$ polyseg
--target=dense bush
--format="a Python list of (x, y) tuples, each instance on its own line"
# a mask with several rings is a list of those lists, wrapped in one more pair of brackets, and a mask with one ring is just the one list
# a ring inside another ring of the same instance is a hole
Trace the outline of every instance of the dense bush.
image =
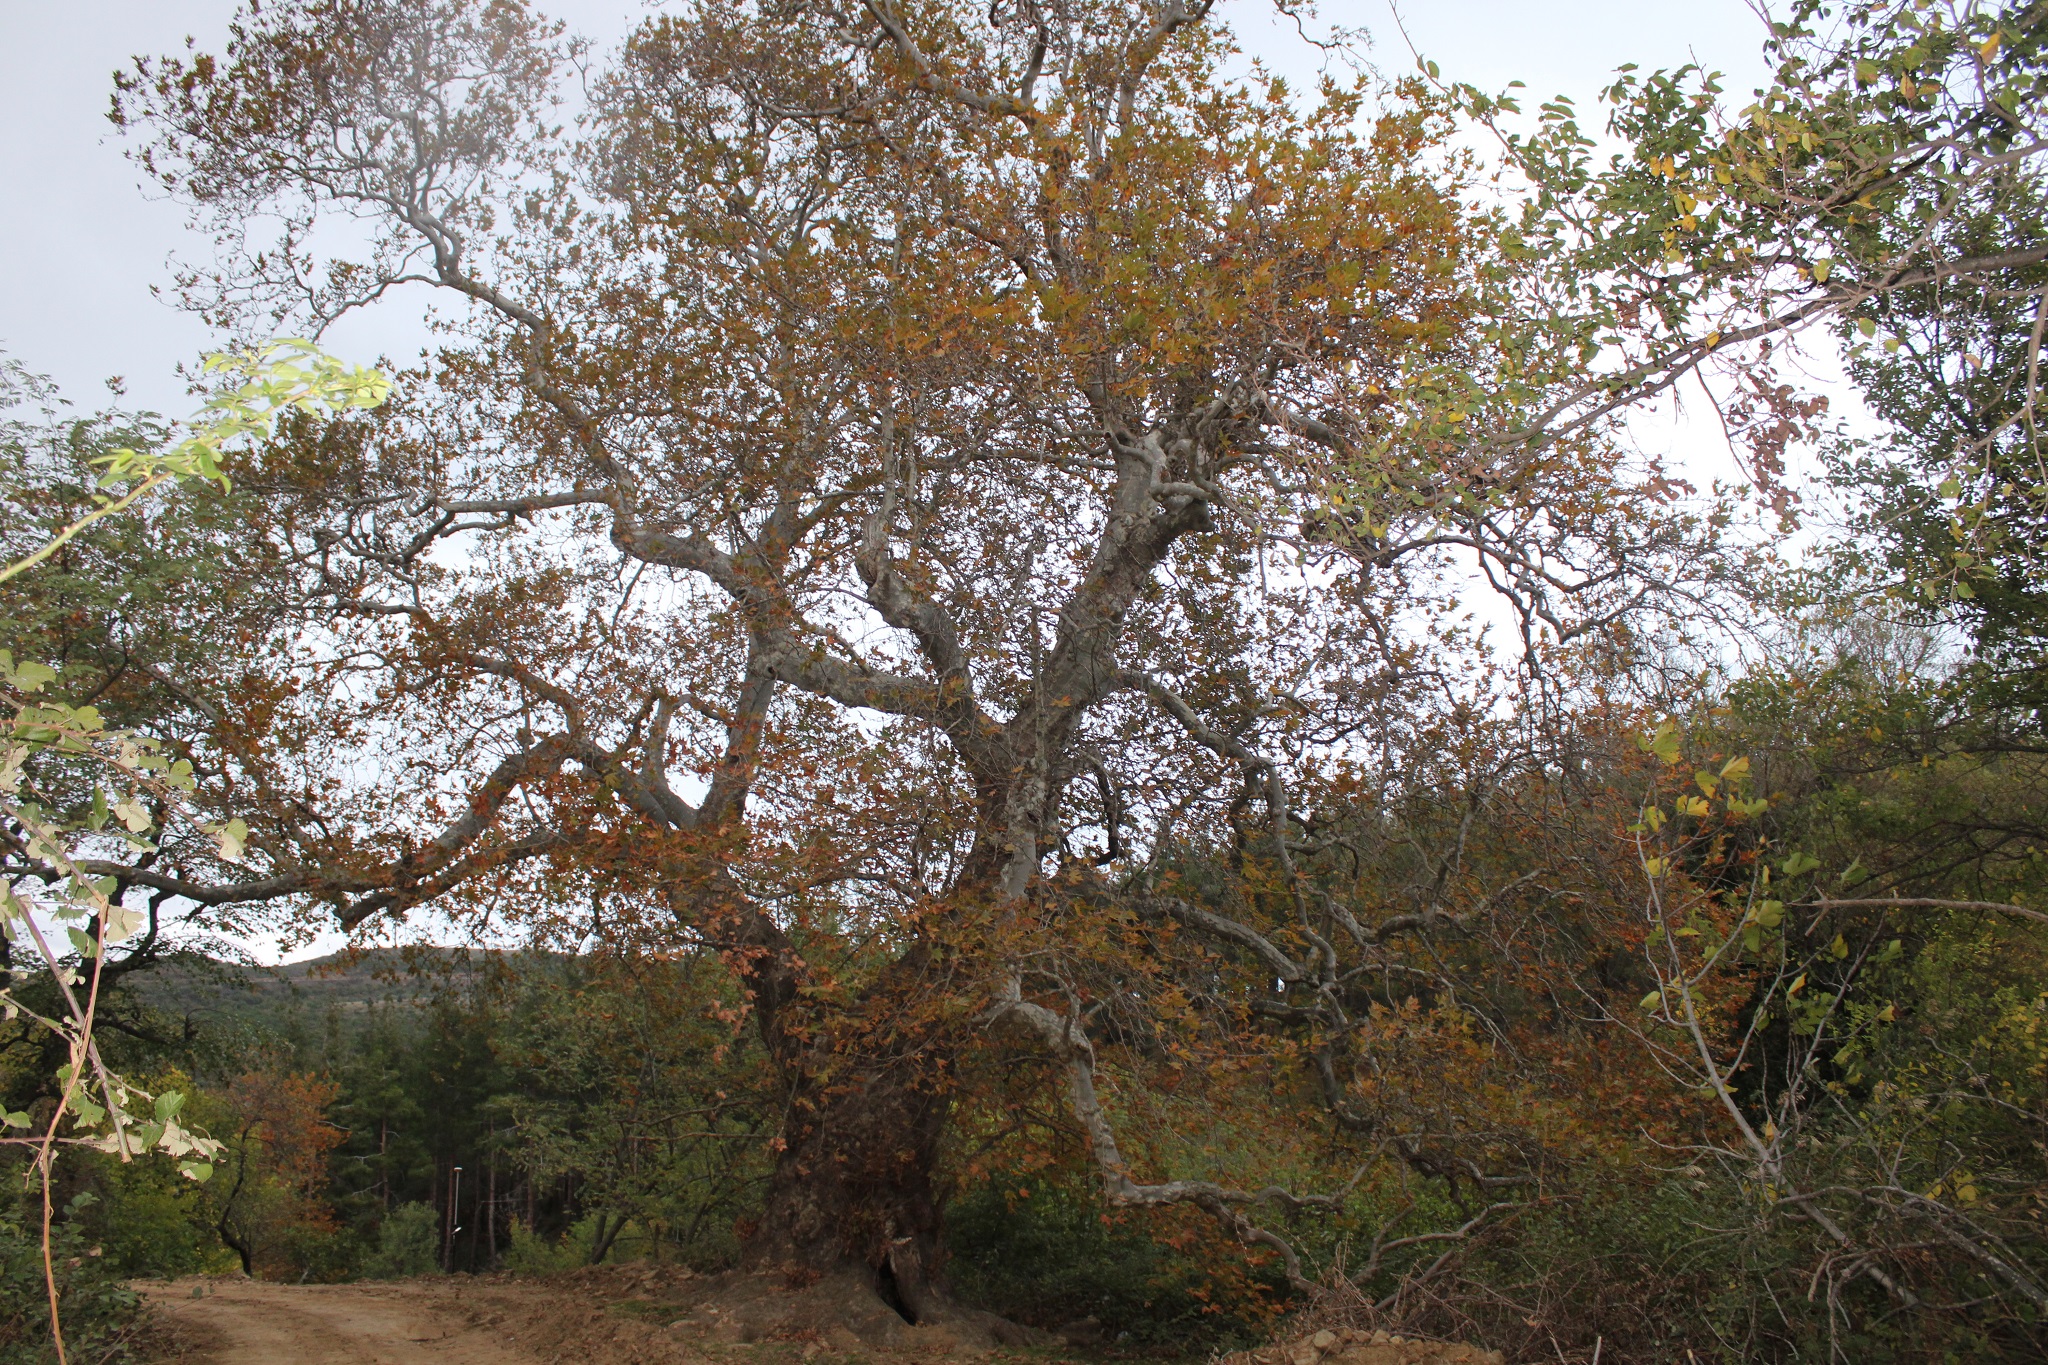
[(399, 1206), (386, 1215), (377, 1232), (377, 1246), (363, 1262), (362, 1271), (365, 1277), (383, 1279), (407, 1278), (440, 1272), (441, 1218), (435, 1209), (427, 1203), (411, 1202)]
[(1238, 1257), (1217, 1255), (1219, 1240), (1208, 1226), (1112, 1212), (1086, 1183), (1014, 1176), (981, 1184), (953, 1201), (947, 1212), (952, 1287), (966, 1300), (1021, 1322), (1049, 1329), (1072, 1328), (1078, 1337), (1126, 1348), (1182, 1354), (1233, 1348), (1256, 1338), (1286, 1298), (1284, 1281), (1273, 1275), (1247, 1275)]
[[(59, 1294), (59, 1310), (71, 1360), (120, 1365), (136, 1358), (134, 1342), (142, 1307), (137, 1294), (122, 1282), (124, 1273), (81, 1230), (81, 1218), (92, 1196), (75, 1196), (52, 1227), (50, 1252)], [(11, 1210), (0, 1215), (0, 1365), (44, 1365), (57, 1359), (50, 1337), (49, 1314), (42, 1245), (34, 1216)]]

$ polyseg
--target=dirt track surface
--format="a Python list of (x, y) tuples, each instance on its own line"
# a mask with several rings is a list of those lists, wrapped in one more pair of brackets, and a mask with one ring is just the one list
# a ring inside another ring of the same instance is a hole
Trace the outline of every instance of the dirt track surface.
[(412, 1284), (286, 1285), (220, 1278), (178, 1281), (144, 1287), (143, 1292), (171, 1323), (183, 1351), (175, 1358), (183, 1365), (539, 1365), (540, 1358), (520, 1348), (512, 1334), (474, 1320), (434, 1289)]
[(639, 1365), (955, 1365), (990, 1361), (987, 1349), (965, 1348), (952, 1331), (936, 1326), (910, 1328), (862, 1283), (856, 1296), (830, 1279), (797, 1294), (778, 1281), (739, 1275), (700, 1277), (680, 1267), (632, 1265), (584, 1269), (542, 1278), (455, 1275), (407, 1281), (298, 1286), (222, 1277), (136, 1284), (155, 1309), (149, 1357), (165, 1365)]
[[(546, 1278), (460, 1275), (409, 1281), (297, 1286), (223, 1277), (137, 1284), (156, 1309), (149, 1358), (164, 1365), (1081, 1365), (1047, 1340), (1028, 1356), (961, 1337), (972, 1322), (908, 1327), (865, 1286), (828, 1278), (795, 1293), (781, 1280), (735, 1274), (701, 1278), (683, 1268), (633, 1265), (584, 1269)], [(1423, 1341), (1342, 1325), (1308, 1332), (1224, 1358), (1223, 1365), (1502, 1365), (1500, 1354), (1468, 1345)]]

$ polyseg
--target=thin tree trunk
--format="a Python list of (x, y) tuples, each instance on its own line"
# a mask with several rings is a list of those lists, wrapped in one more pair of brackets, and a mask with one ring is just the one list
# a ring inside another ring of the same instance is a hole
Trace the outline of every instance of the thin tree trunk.
[(495, 1182), (495, 1146), (487, 1154), (487, 1199), (485, 1209), (485, 1264), (487, 1269), (495, 1261), (496, 1243), (495, 1216), (496, 1201)]
[(223, 1242), (237, 1253), (245, 1275), (253, 1276), (253, 1247), (232, 1230), (232, 1212), (246, 1179), (248, 1156), (247, 1150), (252, 1127), (245, 1127), (240, 1136), (237, 1151), (236, 1179), (222, 1207), (215, 1228)]
[[(596, 1231), (590, 1261), (591, 1265), (602, 1264), (628, 1219), (624, 1213), (612, 1216), (600, 1211), (597, 1217)], [(607, 1230), (607, 1217), (612, 1219)]]

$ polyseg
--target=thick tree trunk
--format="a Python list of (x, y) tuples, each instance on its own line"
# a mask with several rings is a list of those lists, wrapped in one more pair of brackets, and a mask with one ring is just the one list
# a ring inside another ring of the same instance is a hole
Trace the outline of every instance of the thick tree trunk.
[(858, 1066), (825, 1080), (798, 1078), (763, 1214), (746, 1245), (745, 1258), (751, 1269), (778, 1272), (799, 1282), (849, 1270), (868, 1277), (883, 1300), (913, 1324), (933, 1317), (944, 1298), (935, 1278), (941, 1262), (939, 1212), (933, 1189), (933, 1171), (947, 1108), (937, 1059), (920, 1050)]
[(954, 1302), (943, 1285), (939, 1210), (932, 1178), (948, 1104), (942, 1055), (935, 1047), (905, 1047), (868, 1065), (838, 1066), (797, 1086), (762, 1217), (744, 1243), (744, 1262), (755, 1287), (733, 1286), (727, 1322), (738, 1326), (743, 1341), (794, 1331), (848, 1329), (870, 1346), (888, 1349), (1049, 1345), (1050, 1335)]
[[(908, 1324), (979, 1344), (1031, 1344), (1042, 1335), (952, 1302), (944, 1289), (940, 1215), (933, 1179), (950, 1103), (952, 1048), (944, 1006), (934, 995), (933, 962), (928, 950), (914, 946), (886, 968), (856, 1001), (807, 999), (804, 962), (778, 926), (756, 907), (728, 894), (725, 913), (737, 932), (732, 958), (748, 987), (762, 1040), (788, 1086), (785, 1125), (761, 1216), (743, 1238), (742, 1259), (751, 1279), (814, 1292), (810, 1311), (822, 1311), (875, 1345), (892, 1346)], [(750, 1302), (734, 1307), (743, 1318), (794, 1313), (782, 1326), (802, 1320), (804, 1310)]]
[(829, 1276), (863, 1275), (886, 1302), (911, 1323), (931, 1314), (938, 1301), (939, 1217), (932, 1177), (948, 1109), (943, 1041), (916, 1021), (928, 955), (915, 947), (887, 967), (856, 1002), (826, 1003), (803, 998), (803, 965), (778, 930), (761, 915), (750, 927), (761, 948), (747, 966), (761, 1036), (787, 1085), (786, 1119), (762, 1215), (743, 1242), (743, 1259), (750, 1270), (779, 1274), (797, 1285)]

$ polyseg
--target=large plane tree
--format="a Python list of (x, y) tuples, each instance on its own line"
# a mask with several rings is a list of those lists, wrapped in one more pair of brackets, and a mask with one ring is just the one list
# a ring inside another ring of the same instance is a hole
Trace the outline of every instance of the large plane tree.
[[(1061, 1104), (1115, 1204), (1195, 1204), (1295, 1264), (1258, 1209), (1317, 1196), (1194, 1170), (1150, 1171), (1120, 1143), (1116, 1056), (1255, 1053), (1271, 1039), (1346, 1141), (1379, 1140), (1347, 1087), (1358, 995), (1395, 938), (1466, 930), (1445, 896), (1506, 906), (1521, 884), (1458, 889), (1437, 868), (1373, 920), (1301, 867), (1319, 829), (1314, 794), (1403, 761), (1435, 710), (1467, 702), (1454, 598), (1474, 573), (1493, 585), (1531, 668), (1614, 624), (1683, 574), (1697, 528), (1668, 510), (1676, 486), (1619, 453), (1609, 419), (1642, 385), (1587, 370), (1593, 330), (1519, 321), (1515, 264), (1536, 252), (1479, 194), (1440, 97), (1366, 76), (1299, 90), (1247, 63), (1200, 0), (703, 0), (644, 23), (605, 67), (508, 0), (319, 0), (252, 7), (223, 53), (139, 63), (116, 102), (148, 169), (214, 225), (222, 251), (185, 289), (218, 323), (255, 332), (303, 328), (431, 289), (447, 339), (376, 418), (300, 429), (235, 470), (270, 626), (160, 682), (191, 701), (204, 796), (250, 827), (240, 870), (195, 851), (120, 870), (125, 885), (194, 905), (325, 904), (349, 927), (419, 907), (649, 946), (707, 945), (725, 956), (788, 1096), (772, 1184), (746, 1253), (755, 1267), (886, 1281), (911, 1319), (945, 1316), (935, 1170), (964, 1066), (994, 1051)], [(1395, 1143), (1419, 1172), (1492, 1190), (1487, 1153), (1447, 1131)], [(1231, 850), (1224, 879), (1191, 873), (1201, 850)], [(1658, 384), (1712, 349), (1686, 342)]]

